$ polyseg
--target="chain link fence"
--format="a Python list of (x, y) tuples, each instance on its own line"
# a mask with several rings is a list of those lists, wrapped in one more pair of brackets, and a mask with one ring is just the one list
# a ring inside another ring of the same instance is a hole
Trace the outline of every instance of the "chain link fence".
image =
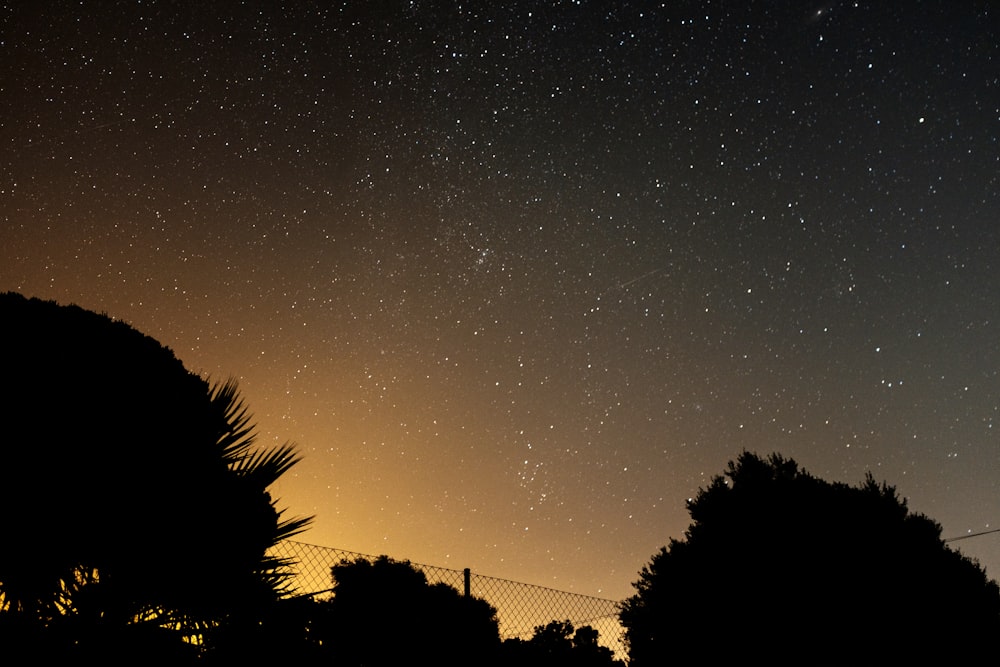
[[(624, 660), (623, 629), (618, 620), (619, 605), (617, 601), (477, 574), (470, 572), (410, 562), (413, 567), (424, 573), (430, 583), (444, 583), (473, 596), (484, 599), (496, 609), (501, 639), (530, 639), (535, 628), (553, 621), (570, 621), (575, 628), (587, 625), (598, 631), (600, 643), (612, 650), (617, 658)], [(320, 599), (330, 595), (332, 587), (331, 567), (341, 562), (359, 559), (375, 560), (375, 556), (292, 541), (283, 541), (272, 550), (272, 555), (288, 560), (293, 574), (291, 582), (296, 594), (313, 596)]]

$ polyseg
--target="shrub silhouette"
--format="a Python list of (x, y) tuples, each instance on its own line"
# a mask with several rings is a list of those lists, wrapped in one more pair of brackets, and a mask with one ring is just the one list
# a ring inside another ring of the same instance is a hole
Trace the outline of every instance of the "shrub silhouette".
[(571, 621), (553, 621), (543, 626), (536, 626), (530, 640), (508, 639), (503, 644), (503, 664), (524, 667), (623, 667), (623, 663), (615, 659), (612, 651), (598, 643), (598, 632), (590, 626), (585, 625), (575, 629)]
[(7, 293), (0, 296), (0, 348), (4, 352), (3, 377), (6, 387), (2, 413), (5, 453), (4, 501), (0, 506), (4, 545), (0, 553), (0, 636), (6, 642), (42, 640), (38, 645), (54, 653), (63, 650), (106, 652), (110, 646), (155, 645), (151, 637), (175, 639), (178, 631), (200, 633), (220, 621), (278, 596), (282, 583), (281, 563), (265, 556), (268, 546), (305, 528), (307, 519), (282, 520), (266, 488), (298, 460), (290, 445), (270, 450), (254, 450), (252, 426), (233, 381), (213, 386), (186, 370), (170, 350), (122, 322), (81, 309)]
[(464, 596), (457, 590), (443, 583), (430, 584), (424, 574), (409, 563), (382, 556), (374, 560), (360, 559), (337, 564), (332, 569), (334, 583), (333, 596), (324, 606), (312, 633), (327, 650), (333, 664), (348, 666), (384, 666), (404, 664), (466, 665), (473, 664), (484, 665), (493, 664), (500, 642), (495, 609), (482, 599)]
[(822, 481), (801, 470), (794, 461), (774, 454), (767, 459), (745, 452), (687, 505), (692, 521), (683, 540), (671, 540), (640, 573), (635, 595), (624, 602), (619, 616), (626, 631), (631, 666), (762, 660), (770, 664), (902, 664), (975, 655), (999, 635), (1000, 590), (979, 565), (948, 548), (940, 538), (940, 526), (925, 516), (911, 513), (892, 487), (875, 482), (871, 475), (858, 487)]

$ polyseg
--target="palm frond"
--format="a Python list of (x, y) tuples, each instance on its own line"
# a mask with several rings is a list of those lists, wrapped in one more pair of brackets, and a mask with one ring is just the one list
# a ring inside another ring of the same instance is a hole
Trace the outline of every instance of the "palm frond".
[[(239, 393), (235, 379), (231, 378), (224, 382), (215, 384), (211, 389), (210, 400), (222, 425), (217, 443), (227, 467), (252, 487), (263, 492), (301, 459), (293, 444), (289, 443), (268, 449), (254, 449), (256, 437), (250, 413)], [(290, 574), (289, 567), (290, 562), (283, 559), (265, 556), (256, 569), (264, 584), (280, 595), (288, 591)], [(312, 523), (313, 517), (298, 517), (281, 520), (282, 510), (277, 510), (272, 501), (278, 520), (270, 537), (272, 546), (301, 533)]]
[(266, 450), (259, 450), (245, 453), (242, 457), (231, 464), (231, 469), (240, 476), (248, 479), (262, 488), (268, 487), (298, 462), (301, 457), (290, 442), (284, 445)]
[[(274, 544), (291, 538), (303, 532), (313, 523), (314, 516), (306, 516), (304, 517), (297, 517), (283, 520), (279, 520), (276, 529)], [(284, 512), (279, 512), (279, 516)]]
[(210, 401), (214, 409), (218, 410), (222, 425), (218, 436), (217, 445), (221, 448), (223, 458), (231, 463), (240, 459), (249, 451), (256, 439), (252, 417), (247, 406), (240, 396), (236, 380), (231, 377), (224, 382), (215, 384), (210, 391)]
[(292, 558), (277, 557), (268, 555), (263, 558), (260, 564), (260, 575), (265, 584), (280, 597), (292, 594), (295, 589), (294, 579), (295, 573), (291, 567), (297, 562)]

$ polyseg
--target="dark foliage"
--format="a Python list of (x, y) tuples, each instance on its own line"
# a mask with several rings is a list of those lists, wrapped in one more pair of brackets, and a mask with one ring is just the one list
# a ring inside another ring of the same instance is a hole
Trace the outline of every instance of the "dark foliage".
[(333, 597), (324, 603), (311, 629), (311, 638), (319, 642), (334, 664), (349, 667), (364, 665), (371, 667), (405, 664), (464, 665), (474, 664), (483, 665), (492, 664), (500, 643), (495, 610), (483, 599), (467, 597), (444, 583), (429, 584), (424, 574), (409, 564), (382, 556), (372, 561), (363, 559), (337, 564), (332, 570), (334, 582)]
[(94, 654), (106, 654), (106, 646), (145, 646), (158, 656), (168, 655), (162, 644), (179, 643), (177, 627), (194, 634), (277, 597), (282, 583), (281, 564), (264, 555), (270, 545), (304, 528), (306, 520), (282, 520), (265, 488), (297, 461), (290, 446), (264, 451), (253, 449), (252, 425), (232, 382), (213, 387), (186, 369), (170, 350), (121, 322), (72, 306), (63, 306), (10, 293), (0, 295), (0, 345), (5, 397), (0, 409), (4, 431), (4, 498), (0, 506), (3, 543), (0, 556), (0, 637), (7, 642), (40, 636), (49, 651), (72, 650), (75, 656), (92, 644)]
[(241, 664), (248, 665), (294, 665), (298, 667), (334, 664), (316, 636), (315, 629), (321, 626), (326, 614), (325, 605), (309, 596), (290, 596), (277, 599), (255, 609), (253, 614), (235, 618), (231, 617), (214, 630), (211, 644), (201, 657), (201, 664), (225, 666)]
[(947, 661), (978, 654), (997, 639), (1000, 619), (1000, 592), (979, 565), (947, 547), (940, 537), (940, 526), (925, 516), (911, 513), (892, 487), (868, 479), (858, 487), (822, 481), (802, 471), (794, 461), (774, 455), (766, 459), (745, 452), (687, 505), (692, 521), (683, 541), (673, 540), (655, 556), (634, 585), (638, 592), (624, 603), (620, 616), (627, 632), (631, 666), (762, 661), (771, 664), (915, 664), (934, 659)]
[(517, 665), (521, 667), (623, 667), (623, 663), (615, 659), (612, 651), (598, 643), (598, 632), (590, 626), (585, 625), (575, 630), (571, 622), (567, 621), (553, 621), (546, 625), (536, 627), (532, 638), (526, 641), (518, 639), (510, 639), (503, 642), (502, 661), (503, 665)]

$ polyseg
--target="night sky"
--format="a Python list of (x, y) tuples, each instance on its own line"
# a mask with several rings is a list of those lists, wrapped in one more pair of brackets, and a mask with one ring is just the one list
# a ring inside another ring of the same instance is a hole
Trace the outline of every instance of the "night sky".
[[(386, 2), (333, 3), (13, 2), (0, 5), (0, 288), (107, 313), (168, 345), (189, 369), (215, 380), (237, 377), (265, 444), (295, 441), (305, 458), (273, 490), (290, 513), (317, 515), (302, 541), (524, 581), (609, 598), (623, 598), (654, 551), (688, 527), (685, 502), (744, 449), (793, 457), (815, 476), (854, 484), (871, 470), (954, 537), (1000, 527), (1000, 7), (987, 0), (668, 2)], [(1000, 577), (1000, 533), (954, 543)]]

